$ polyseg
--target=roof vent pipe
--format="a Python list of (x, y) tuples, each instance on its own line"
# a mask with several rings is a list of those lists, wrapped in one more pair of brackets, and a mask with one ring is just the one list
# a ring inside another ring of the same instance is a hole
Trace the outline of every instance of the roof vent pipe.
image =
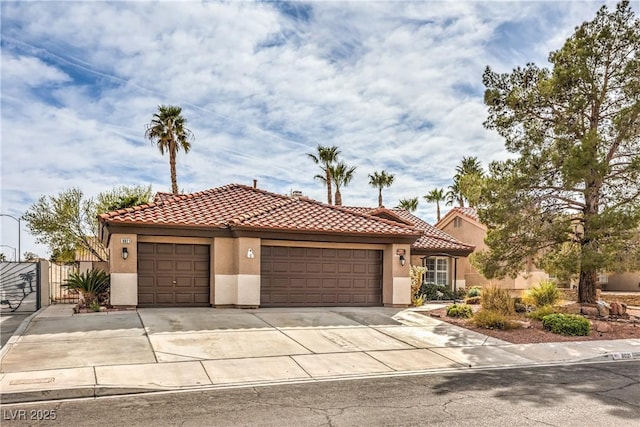
[(256, 189), (257, 187), (257, 179), (253, 179), (253, 188)]

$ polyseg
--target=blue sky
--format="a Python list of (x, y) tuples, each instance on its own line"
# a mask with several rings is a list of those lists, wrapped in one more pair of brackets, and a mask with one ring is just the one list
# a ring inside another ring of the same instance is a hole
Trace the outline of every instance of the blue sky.
[[(313, 198), (325, 201), (325, 188), (313, 178), (318, 168), (305, 156), (319, 144), (340, 146), (342, 160), (357, 167), (355, 180), (343, 190), (343, 204), (376, 206), (378, 193), (368, 185), (368, 174), (380, 169), (395, 174), (395, 184), (383, 192), (385, 206), (395, 206), (401, 198), (421, 196), (418, 215), (433, 223), (436, 209), (421, 199), (432, 188), (448, 186), (461, 156), (475, 155), (485, 164), (508, 157), (499, 135), (482, 128), (486, 115), (481, 77), (486, 64), (503, 73), (531, 61), (544, 66), (549, 52), (559, 48), (577, 25), (593, 18), (603, 1), (435, 2), (212, 2), (130, 2), (2, 1), (1, 6), (1, 213), (19, 216), (42, 195), (53, 195), (77, 185), (90, 197), (119, 185), (152, 184), (154, 191), (170, 191), (169, 162), (144, 137), (145, 127), (160, 104), (180, 105), (195, 136), (190, 154), (178, 154), (178, 185), (188, 193), (236, 182), (250, 185), (255, 178), (264, 190), (282, 193), (298, 190)], [(1, 243), (17, 247), (17, 223), (3, 216)], [(37, 244), (22, 225), (22, 249), (46, 255), (46, 247)], [(2, 247), (3, 252), (11, 259), (12, 250)]]

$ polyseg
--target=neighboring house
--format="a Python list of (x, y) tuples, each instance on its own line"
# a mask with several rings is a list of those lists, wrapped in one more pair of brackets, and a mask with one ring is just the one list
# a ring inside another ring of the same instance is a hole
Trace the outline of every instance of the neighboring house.
[[(484, 241), (487, 233), (487, 227), (481, 223), (475, 209), (468, 207), (454, 207), (434, 226), (461, 241), (474, 246), (476, 251), (488, 250), (488, 248)], [(542, 280), (549, 279), (549, 275), (536, 267), (533, 263), (529, 263), (525, 270), (515, 278), (508, 277), (501, 280), (487, 280), (470, 262), (467, 256), (458, 261), (460, 284), (467, 288), (474, 286), (483, 286), (489, 283), (493, 283), (501, 287), (509, 289), (526, 289)]]
[(89, 237), (88, 240), (96, 252), (100, 254), (100, 258), (86, 248), (82, 247), (77, 247), (75, 251), (75, 262), (78, 263), (79, 271), (82, 272), (96, 268), (108, 271), (109, 263), (101, 260), (108, 260), (108, 254), (104, 246), (100, 243), (98, 239), (94, 237)]
[[(100, 236), (110, 255), (111, 303), (117, 306), (233, 306), (237, 307), (312, 306), (406, 306), (411, 304), (408, 256), (428, 256), (429, 251), (440, 254), (442, 247), (428, 248), (431, 241), (470, 253), (472, 249), (428, 225), (412, 215), (394, 210), (382, 210), (374, 214), (326, 204), (303, 197), (279, 195), (248, 186), (234, 184), (192, 194), (182, 195), (157, 194), (155, 202), (100, 215)], [(436, 236), (426, 236), (427, 228)]]

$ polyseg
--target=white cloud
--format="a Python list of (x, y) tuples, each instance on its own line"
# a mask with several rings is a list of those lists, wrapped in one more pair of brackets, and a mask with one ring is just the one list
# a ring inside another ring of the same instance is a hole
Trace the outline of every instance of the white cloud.
[[(178, 185), (190, 192), (234, 182), (249, 183), (257, 177), (262, 188), (282, 193), (298, 188), (313, 198), (324, 200), (325, 188), (312, 178), (318, 171), (305, 155), (319, 144), (338, 144), (346, 162), (359, 167), (355, 180), (342, 192), (346, 204), (375, 205), (377, 192), (368, 185), (367, 174), (383, 168), (396, 175), (396, 184), (383, 192), (386, 205), (395, 205), (400, 198), (422, 195), (436, 186), (446, 186), (461, 156), (476, 155), (485, 163), (506, 157), (500, 137), (481, 126), (487, 114), (482, 101), (481, 75), (487, 63), (500, 72), (533, 60), (543, 65), (549, 50), (557, 49), (578, 24), (593, 17), (600, 2), (320, 2), (291, 4), (297, 15), (282, 4), (233, 2), (180, 3), (166, 2), (2, 2), (2, 210), (21, 213), (42, 194), (55, 194), (71, 186), (80, 186), (89, 196), (121, 184), (152, 183), (156, 191), (169, 189), (168, 162), (144, 137), (144, 130), (158, 104), (180, 104), (196, 137), (191, 153), (178, 155)], [(433, 222), (435, 211), (422, 200), (419, 214)]]

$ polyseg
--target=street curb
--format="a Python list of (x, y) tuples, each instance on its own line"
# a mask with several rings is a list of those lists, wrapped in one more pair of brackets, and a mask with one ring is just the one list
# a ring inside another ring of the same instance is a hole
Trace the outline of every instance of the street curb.
[(449, 374), (464, 372), (473, 372), (493, 370), (518, 369), (555, 366), (584, 365), (609, 362), (617, 363), (640, 360), (640, 352), (633, 352), (631, 358), (621, 358), (617, 356), (625, 353), (610, 353), (591, 358), (569, 361), (547, 362), (504, 365), (464, 366), (453, 368), (438, 368), (410, 371), (332, 376), (295, 380), (290, 379), (240, 382), (236, 383), (197, 385), (199, 386), (169, 387), (104, 386), (100, 385), (43, 390), (35, 390), (0, 393), (0, 404), (26, 404), (38, 402), (83, 399), (90, 399), (147, 394), (156, 394), (186, 392), (202, 392), (218, 390), (258, 387), (343, 381), (424, 375)]
[(41, 308), (26, 318), (21, 323), (6, 343), (0, 350), (0, 362), (9, 350), (17, 341), (21, 337), (23, 333), (31, 322), (40, 312), (44, 311), (45, 307), (41, 307)]

